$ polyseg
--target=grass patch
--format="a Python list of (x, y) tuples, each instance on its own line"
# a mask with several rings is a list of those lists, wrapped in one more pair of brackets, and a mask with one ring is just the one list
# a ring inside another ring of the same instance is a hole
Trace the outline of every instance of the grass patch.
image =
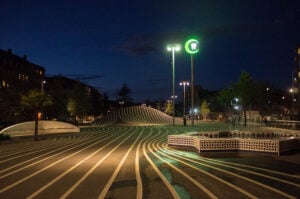
[(126, 187), (131, 186), (136, 186), (137, 184), (136, 180), (134, 179), (132, 180), (128, 180), (118, 181), (113, 183), (110, 189), (114, 190), (112, 189), (114, 189)]
[(180, 197), (182, 199), (191, 199), (191, 196), (185, 188), (186, 187), (181, 186), (177, 184), (176, 184), (172, 186), (174, 187), (174, 188)]

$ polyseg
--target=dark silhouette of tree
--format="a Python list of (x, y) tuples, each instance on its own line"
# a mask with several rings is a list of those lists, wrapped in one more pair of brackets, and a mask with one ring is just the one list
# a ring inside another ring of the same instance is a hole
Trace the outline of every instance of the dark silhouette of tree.
[(244, 125), (246, 128), (247, 124), (247, 120), (246, 116), (247, 114), (247, 110), (249, 110), (249, 106), (255, 97), (254, 82), (252, 79), (252, 78), (248, 72), (244, 71), (242, 71), (240, 75), (239, 79), (235, 85), (234, 83), (234, 92), (236, 97), (239, 98), (240, 102), (240, 103), (242, 106), (243, 111), (244, 115)]
[(110, 108), (110, 104), (109, 97), (106, 92), (105, 94), (104, 92), (102, 99), (103, 100), (102, 105), (102, 112), (105, 116), (106, 115)]
[(15, 99), (19, 99), (20, 98), (20, 94), (15, 90), (9, 89), (2, 89), (0, 93), (0, 122), (4, 124), (5, 125), (11, 124), (17, 122), (21, 120), (21, 112), (20, 101)]
[(218, 92), (217, 101), (221, 104), (222, 104), (226, 111), (228, 111), (233, 107), (230, 107), (231, 103), (231, 101), (235, 97), (239, 99), (239, 103), (242, 107), (243, 114), (244, 120), (244, 125), (247, 126), (247, 112), (251, 106), (258, 108), (258, 109), (262, 107), (266, 99), (265, 92), (265, 83), (257, 82), (253, 81), (253, 80), (249, 73), (245, 71), (242, 71), (239, 78), (237, 82), (232, 84), (228, 87)]
[(21, 103), (20, 103), (24, 108), (26, 110), (30, 111), (35, 122), (35, 126), (34, 137), (35, 141), (38, 141), (38, 122), (41, 116), (42, 115), (40, 115), (44, 107), (46, 107), (52, 105), (52, 101), (51, 97), (44, 94), (43, 92), (35, 90), (31, 90), (27, 95), (22, 95), (21, 98)]
[[(268, 82), (262, 81), (256, 81), (258, 82), (254, 82), (253, 94), (254, 96), (251, 103), (252, 108), (254, 108), (260, 111), (260, 113), (262, 116), (267, 114), (268, 108), (268, 98), (272, 96), (269, 96), (270, 93), (268, 92), (267, 88), (271, 89), (272, 91), (275, 90)], [(282, 95), (280, 95), (279, 99), (281, 100)]]
[(121, 88), (117, 93), (118, 99), (118, 103), (127, 104), (127, 105), (131, 103), (132, 101), (131, 96), (130, 98), (131, 90), (126, 83), (124, 83)]
[(217, 101), (221, 106), (222, 108), (223, 106), (223, 112), (224, 110), (226, 114), (227, 113), (230, 111), (230, 103), (233, 98), (234, 98), (233, 85), (231, 85), (227, 88), (225, 88), (219, 91), (217, 97)]
[(67, 109), (71, 116), (72, 117), (74, 118), (74, 121), (76, 121), (76, 118), (80, 118), (78, 119), (82, 122), (85, 115), (86, 117), (87, 113), (89, 113), (92, 107), (92, 100), (91, 100), (89, 87), (86, 87), (80, 84), (76, 84), (78, 85), (75, 85), (69, 97), (67, 105)]

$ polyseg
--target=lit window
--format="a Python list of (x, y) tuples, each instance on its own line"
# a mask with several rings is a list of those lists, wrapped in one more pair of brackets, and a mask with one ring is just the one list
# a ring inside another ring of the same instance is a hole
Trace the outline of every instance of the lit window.
[(37, 74), (40, 75), (44, 74), (43, 73), (43, 71), (41, 70), (37, 70)]

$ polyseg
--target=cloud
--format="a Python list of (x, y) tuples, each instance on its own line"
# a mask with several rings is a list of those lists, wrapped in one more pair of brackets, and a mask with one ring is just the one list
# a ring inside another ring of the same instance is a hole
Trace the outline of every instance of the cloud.
[(290, 20), (277, 20), (270, 23), (257, 23), (247, 24), (229, 25), (213, 27), (208, 28), (199, 30), (203, 37), (208, 38), (224, 35), (240, 34), (247, 33), (260, 33), (264, 32), (285, 31), (299, 31), (300, 22), (298, 21)]
[(175, 43), (181, 43), (183, 46), (183, 42), (187, 40), (190, 36), (195, 35), (199, 36), (200, 40), (206, 40), (217, 37), (225, 35), (233, 35), (249, 33), (252, 34), (264, 32), (285, 31), (299, 31), (300, 22), (293, 20), (277, 20), (272, 22), (266, 23), (258, 23), (236, 24), (232, 25), (228, 24), (223, 26), (216, 26), (200, 27), (195, 30), (193, 35), (188, 31), (182, 30), (164, 31), (153, 33), (147, 33), (137, 34), (127, 38), (121, 42), (122, 43), (115, 48), (118, 52), (119, 51), (134, 55), (141, 56), (146, 55), (151, 53), (160, 52), (166, 44)]
[(170, 31), (168, 32), (149, 33), (145, 34), (137, 34), (127, 38), (119, 45), (115, 48), (119, 51), (135, 55), (146, 55), (151, 53), (160, 51), (163, 49), (162, 46), (166, 46), (169, 43), (180, 43), (184, 40), (184, 36), (186, 33), (178, 31)]
[(117, 50), (131, 54), (136, 55), (144, 55), (148, 54), (157, 50), (156, 43), (157, 45), (157, 39), (155, 35), (150, 36), (150, 35), (145, 34), (141, 34), (139, 35), (135, 35), (131, 37), (126, 39), (121, 45), (117, 46)]

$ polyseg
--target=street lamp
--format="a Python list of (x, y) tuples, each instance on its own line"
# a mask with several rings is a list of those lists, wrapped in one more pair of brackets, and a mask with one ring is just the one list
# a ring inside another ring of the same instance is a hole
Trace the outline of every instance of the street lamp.
[(185, 98), (186, 91), (185, 87), (188, 86), (189, 86), (189, 82), (187, 81), (181, 81), (180, 84), (180, 86), (183, 86), (183, 117), (185, 117), (185, 113), (186, 109), (185, 107), (186, 103), (186, 96)]
[(123, 106), (125, 102), (123, 101), (119, 101), (120, 106), (123, 107)]
[(41, 91), (44, 95), (44, 86), (46, 83), (46, 81), (44, 79), (41, 83)]
[[(191, 109), (193, 110), (194, 108), (194, 62), (193, 55), (199, 52), (199, 41), (195, 39), (189, 39), (185, 44), (185, 51), (189, 54), (191, 55)], [(191, 113), (192, 125), (193, 127), (194, 125), (194, 112), (192, 111)]]
[[(175, 95), (175, 52), (180, 50), (180, 45), (178, 44), (169, 44), (171, 45), (167, 45), (167, 50), (172, 52), (172, 96), (176, 96)], [(173, 126), (175, 126), (175, 99), (174, 97), (172, 98), (173, 108)]]

